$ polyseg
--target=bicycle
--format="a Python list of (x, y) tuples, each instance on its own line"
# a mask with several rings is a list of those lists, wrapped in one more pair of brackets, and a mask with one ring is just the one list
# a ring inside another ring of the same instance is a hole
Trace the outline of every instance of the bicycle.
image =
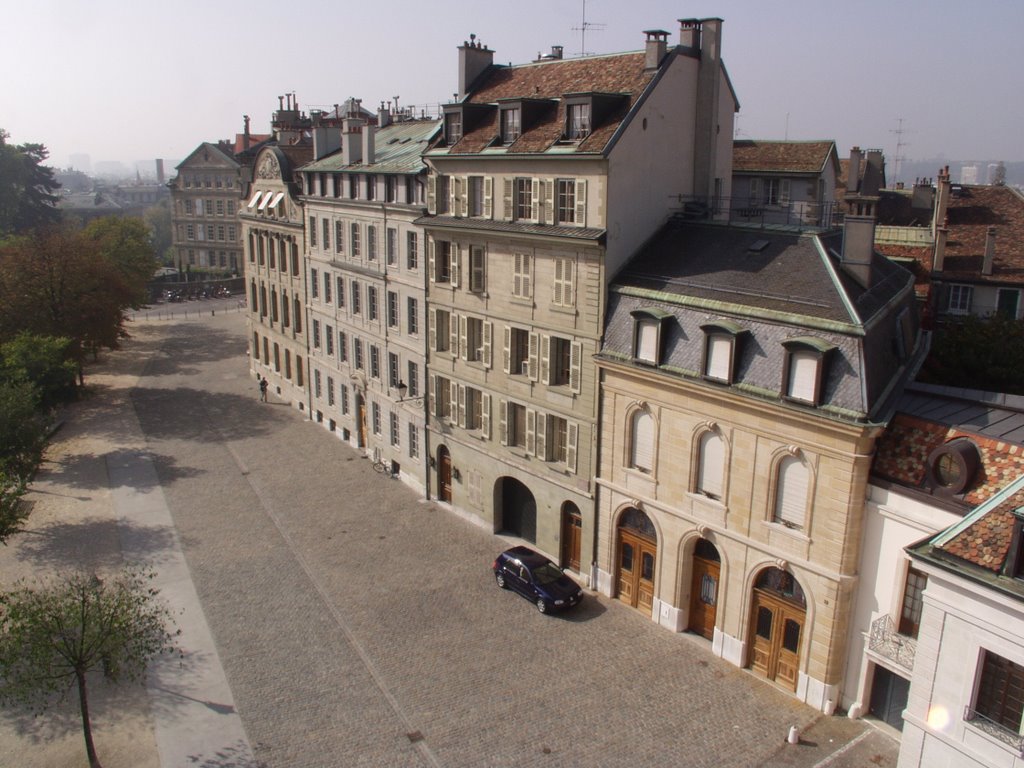
[(393, 474), (389, 465), (390, 463), (380, 459), (373, 460), (372, 467), (376, 472), (392, 476)]

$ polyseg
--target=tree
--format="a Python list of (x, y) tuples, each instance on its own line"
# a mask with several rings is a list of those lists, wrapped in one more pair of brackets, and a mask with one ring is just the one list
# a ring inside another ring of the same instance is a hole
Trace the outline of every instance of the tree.
[(14, 591), (0, 596), (0, 701), (29, 707), (37, 716), (66, 696), (73, 686), (77, 689), (87, 754), (91, 768), (101, 766), (94, 745), (90, 716), (87, 677), (91, 671), (101, 671), (105, 679), (113, 683), (141, 680), (149, 660), (161, 654), (175, 652), (173, 622), (168, 610), (158, 599), (158, 590), (152, 587), (153, 571), (128, 567), (108, 582), (84, 573), (75, 573), (33, 589), (20, 582)]
[(119, 273), (123, 295), (130, 299), (128, 306), (137, 308), (145, 303), (148, 297), (146, 286), (153, 278), (159, 264), (155, 256), (149, 229), (142, 218), (107, 216), (88, 223), (83, 234), (98, 246), (98, 253)]
[(1012, 394), (1024, 394), (1024, 381), (1019, 373), (1024, 369), (1024, 322), (998, 313), (988, 318), (968, 316), (957, 322), (945, 324), (936, 331), (930, 354), (923, 367), (920, 379), (926, 382)]
[(170, 266), (173, 262), (171, 247), (172, 243), (172, 219), (169, 199), (165, 199), (143, 211), (143, 218), (149, 227), (151, 232), (150, 236), (155, 257), (163, 264)]
[(0, 468), (0, 544), (6, 544), (8, 539), (13, 535), (22, 531), (29, 512), (28, 506), (22, 503), (22, 498), (27, 490), (27, 483), (26, 479)]
[(14, 477), (26, 479), (30, 478), (37, 468), (46, 444), (50, 423), (49, 415), (39, 409), (39, 392), (31, 382), (23, 381), (0, 382), (0, 470)]
[(76, 397), (76, 377), (77, 369), (71, 354), (72, 341), (68, 338), (44, 336), (23, 332), (10, 341), (0, 345), (0, 382), (28, 382), (36, 387), (39, 397), (39, 407), (47, 411), (60, 403), (69, 402)]
[(0, 238), (57, 222), (60, 218), (60, 212), (56, 206), (59, 197), (55, 193), (60, 187), (53, 174), (53, 169), (41, 164), (48, 158), (48, 151), (43, 144), (24, 144), (15, 146), (8, 143), (9, 134), (0, 128)]

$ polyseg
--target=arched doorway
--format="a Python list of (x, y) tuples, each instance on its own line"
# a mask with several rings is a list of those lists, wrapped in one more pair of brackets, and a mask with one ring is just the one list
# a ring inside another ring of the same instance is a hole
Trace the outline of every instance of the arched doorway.
[(496, 519), (496, 530), (514, 535), (532, 543), (536, 542), (536, 501), (530, 489), (515, 478), (504, 477), (499, 479), (496, 487), (498, 504)]
[(568, 501), (563, 504), (562, 511), (561, 538), (561, 564), (563, 568), (567, 568), (576, 572), (580, 572), (580, 561), (582, 530), (582, 520), (579, 508), (572, 501)]
[(762, 571), (756, 579), (753, 592), (751, 620), (751, 668), (759, 674), (792, 691), (796, 690), (799, 670), (800, 648), (806, 615), (806, 600), (803, 590), (791, 573), (771, 566)]
[(629, 508), (621, 516), (618, 527), (617, 568), (617, 588), (618, 598), (632, 607), (650, 614), (653, 607), (655, 568), (657, 554), (657, 535), (653, 524), (644, 512), (635, 508)]
[(687, 629), (708, 639), (712, 640), (717, 614), (717, 601), (720, 572), (720, 556), (715, 546), (708, 539), (700, 538), (695, 544), (692, 561), (691, 596)]
[(451, 503), (452, 499), (452, 464), (450, 454), (447, 448), (443, 445), (438, 448), (437, 455), (437, 469), (438, 499), (443, 502)]

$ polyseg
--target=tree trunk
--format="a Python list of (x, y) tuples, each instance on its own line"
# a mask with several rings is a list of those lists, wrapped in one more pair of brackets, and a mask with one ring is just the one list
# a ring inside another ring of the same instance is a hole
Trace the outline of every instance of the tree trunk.
[(84, 671), (78, 670), (76, 674), (83, 728), (86, 747), (90, 768), (102, 768), (101, 764), (98, 759), (92, 737), (91, 722), (89, 713), (85, 674)]

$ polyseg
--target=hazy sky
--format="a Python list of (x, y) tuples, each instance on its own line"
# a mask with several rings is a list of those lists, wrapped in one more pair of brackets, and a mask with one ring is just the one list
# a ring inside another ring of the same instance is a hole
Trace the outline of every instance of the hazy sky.
[[(96, 161), (181, 160), (201, 141), (232, 137), (242, 130), (242, 114), (251, 115), (253, 133), (266, 132), (280, 94), (296, 91), (301, 109), (327, 107), (355, 95), (371, 108), (398, 94), (401, 104), (436, 104), (450, 99), (457, 86), (457, 46), (472, 33), (496, 52), (496, 62), (524, 63), (560, 43), (568, 56), (580, 53), (583, 0), (516, 0), (506, 3), (459, 0), (316, 0), (221, 2), (130, 0), (35, 0), (2, 3), (5, 32), (0, 52), (0, 122), (15, 142), (45, 142), (55, 166), (67, 166), (70, 154), (85, 153)], [(836, 139), (842, 157), (852, 145), (883, 148), (891, 164), (901, 117), (906, 159), (1024, 160), (1024, 75), (1019, 43), (1024, 31), (1024, 0), (813, 0), (588, 0), (586, 49), (594, 53), (642, 49), (645, 29), (664, 29), (678, 43), (678, 17), (723, 17), (723, 56), (741, 104), (737, 128), (742, 138)]]

